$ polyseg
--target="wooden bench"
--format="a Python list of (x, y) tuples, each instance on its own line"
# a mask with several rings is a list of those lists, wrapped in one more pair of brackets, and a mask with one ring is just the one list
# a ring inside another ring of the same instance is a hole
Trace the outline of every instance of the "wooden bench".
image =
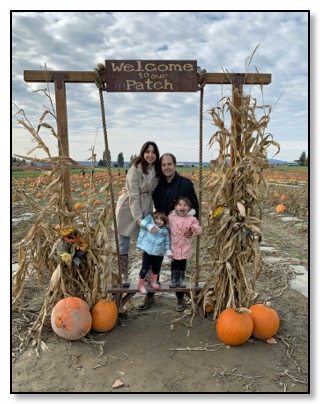
[[(161, 282), (160, 288), (156, 290), (154, 289), (146, 282), (145, 285), (147, 292), (160, 293), (164, 292), (169, 293), (183, 292), (191, 299), (191, 290), (195, 293), (194, 297), (197, 296), (204, 286), (205, 282), (199, 282), (197, 286), (195, 286), (190, 283), (186, 282), (186, 287), (184, 288), (179, 287), (173, 288), (169, 288), (169, 282)], [(114, 295), (115, 301), (119, 309), (120, 304), (125, 305), (136, 293), (140, 293), (138, 289), (138, 285), (131, 283), (130, 287), (113, 287), (108, 289), (108, 293), (112, 293)], [(203, 305), (204, 301), (204, 295), (197, 303), (198, 308), (200, 316), (204, 318), (205, 314)], [(209, 290), (213, 290), (212, 286)]]

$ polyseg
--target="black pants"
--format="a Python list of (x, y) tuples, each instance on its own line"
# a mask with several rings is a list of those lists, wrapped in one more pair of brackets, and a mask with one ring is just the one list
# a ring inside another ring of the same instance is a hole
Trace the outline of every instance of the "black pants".
[(179, 260), (175, 260), (175, 258), (172, 262), (171, 267), (171, 271), (174, 270), (184, 271), (186, 270), (186, 266), (187, 260), (185, 259)]
[(140, 275), (141, 280), (145, 278), (150, 267), (151, 265), (152, 273), (155, 275), (159, 275), (161, 267), (162, 262), (164, 257), (162, 256), (158, 256), (150, 255), (144, 251), (143, 255), (142, 264), (142, 268), (139, 275)]

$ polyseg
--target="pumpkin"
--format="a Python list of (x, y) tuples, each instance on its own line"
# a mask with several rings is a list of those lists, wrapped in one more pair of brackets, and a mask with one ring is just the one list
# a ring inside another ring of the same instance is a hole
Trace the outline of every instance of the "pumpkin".
[(100, 200), (96, 200), (92, 203), (95, 205), (99, 205), (100, 204)]
[(256, 338), (261, 339), (268, 339), (274, 336), (277, 331), (279, 327), (280, 321), (279, 317), (276, 311), (270, 307), (266, 305), (262, 304), (256, 304), (250, 307), (251, 312), (250, 315), (253, 321), (253, 331), (252, 335)]
[(92, 330), (100, 332), (105, 332), (109, 331), (113, 329), (117, 321), (118, 315), (118, 309), (115, 301), (100, 300), (100, 301), (96, 303), (91, 312), (92, 318)]
[(253, 321), (249, 314), (247, 309), (242, 308), (238, 309), (231, 308), (227, 308), (221, 312), (217, 320), (216, 327), (216, 331), (218, 336), (220, 340), (226, 344), (231, 345), (240, 345), (244, 343), (252, 335), (253, 327)]
[(213, 312), (213, 305), (208, 303), (205, 305), (205, 313), (208, 314)]
[(51, 325), (55, 333), (59, 336), (68, 340), (78, 340), (84, 336), (90, 331), (92, 323), (92, 319), (89, 305), (83, 300), (77, 297), (68, 297), (58, 301), (54, 307), (51, 314)]
[(44, 195), (40, 192), (36, 194), (36, 198), (42, 198), (43, 196)]
[(85, 206), (80, 202), (77, 202), (75, 205), (75, 209), (80, 210)]
[(275, 213), (280, 213), (284, 212), (284, 211), (286, 208), (286, 206), (282, 204), (278, 204), (280, 205), (277, 205), (275, 211), (277, 212)]
[(282, 196), (281, 194), (280, 200), (282, 200), (283, 201), (287, 199), (287, 197), (284, 193)]

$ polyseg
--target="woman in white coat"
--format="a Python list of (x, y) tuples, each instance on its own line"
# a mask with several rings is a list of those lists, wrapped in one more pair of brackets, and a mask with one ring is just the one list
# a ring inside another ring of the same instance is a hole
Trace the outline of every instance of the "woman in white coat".
[(137, 237), (140, 227), (141, 220), (149, 214), (153, 213), (153, 203), (152, 194), (158, 183), (161, 172), (159, 151), (156, 143), (148, 140), (142, 147), (139, 155), (132, 163), (126, 177), (126, 188), (127, 192), (121, 195), (118, 200), (116, 210), (117, 225), (119, 237), (120, 261), (123, 285), (125, 288), (130, 286), (128, 270), (128, 257), (131, 237)]

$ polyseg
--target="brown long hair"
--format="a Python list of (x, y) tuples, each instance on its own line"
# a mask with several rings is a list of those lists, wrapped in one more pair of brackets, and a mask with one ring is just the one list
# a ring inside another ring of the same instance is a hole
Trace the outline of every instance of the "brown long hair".
[(139, 163), (140, 163), (142, 168), (143, 173), (147, 174), (147, 168), (148, 164), (146, 160), (144, 158), (144, 153), (145, 153), (151, 144), (154, 148), (154, 149), (156, 156), (156, 160), (154, 164), (156, 175), (156, 177), (159, 177), (161, 173), (160, 159), (160, 155), (158, 147), (155, 142), (151, 141), (146, 141), (141, 148), (139, 156), (135, 159), (134, 158), (133, 164), (136, 168)]

